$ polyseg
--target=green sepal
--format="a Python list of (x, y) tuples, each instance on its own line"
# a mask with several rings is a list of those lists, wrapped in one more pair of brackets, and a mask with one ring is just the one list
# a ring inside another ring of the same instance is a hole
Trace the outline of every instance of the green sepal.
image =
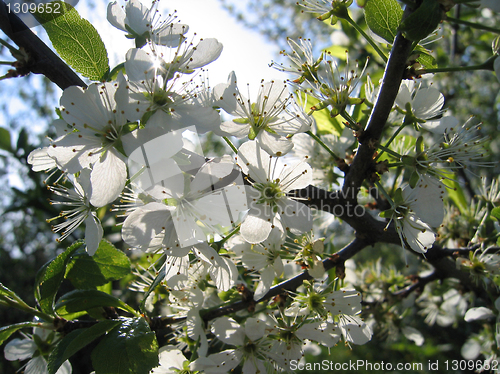
[(252, 126), (252, 128), (251, 126), (249, 132), (248, 136), (249, 140), (254, 140), (258, 134), (259, 132), (259, 130)]
[(416, 155), (420, 155), (424, 151), (424, 147), (423, 136), (419, 136), (417, 139), (415, 146), (415, 149)]
[(383, 211), (379, 213), (379, 216), (382, 218), (390, 219), (393, 215), (394, 214), (394, 210), (393, 209), (390, 209)]
[(420, 178), (419, 174), (415, 171), (413, 171), (410, 176), (409, 183), (409, 184), (411, 188), (415, 188)]
[(395, 206), (399, 206), (403, 204), (404, 200), (402, 194), (402, 189), (400, 188), (398, 188), (395, 192), (393, 197), (393, 201), (395, 205)]

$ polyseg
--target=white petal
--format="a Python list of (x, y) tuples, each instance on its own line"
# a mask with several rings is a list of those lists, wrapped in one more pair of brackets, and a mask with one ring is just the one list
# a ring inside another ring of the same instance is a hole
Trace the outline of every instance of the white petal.
[(279, 207), (280, 220), (281, 220), (286, 230), (290, 231), (294, 234), (299, 234), (307, 232), (311, 230), (313, 222), (310, 208), (304, 204), (298, 202), (294, 200), (286, 198), (282, 198), (278, 203)]
[(424, 342), (424, 337), (420, 331), (410, 326), (405, 326), (402, 328), (402, 332), (406, 338), (412, 341), (414, 341), (417, 346), (421, 346)]
[(221, 122), (220, 128), (215, 130), (218, 135), (225, 136), (234, 136), (240, 138), (247, 136), (250, 128), (250, 124), (243, 124), (235, 122), (231, 120)]
[(93, 163), (99, 158), (102, 147), (101, 140), (97, 137), (90, 138), (85, 136), (80, 137), (79, 133), (70, 133), (58, 139), (47, 149), (47, 155), (56, 160), (56, 162), (61, 169), (71, 174), (74, 174)]
[(314, 322), (305, 324), (297, 330), (296, 334), (298, 338), (303, 339), (307, 339), (315, 341), (327, 347), (332, 347), (337, 344), (340, 339), (340, 330), (336, 328), (333, 324), (329, 323), (321, 322)]
[(348, 316), (345, 316), (340, 319), (339, 324), (343, 335), (346, 342), (351, 342), (357, 345), (362, 345), (366, 343), (371, 340), (373, 333), (370, 327), (358, 317), (354, 316), (349, 316), (349, 318), (345, 318)]
[(254, 294), (254, 300), (258, 300), (262, 297), (268, 292), (271, 287), (275, 277), (275, 270), (271, 266), (267, 266), (265, 269), (260, 272), (260, 280)]
[(292, 140), (280, 135), (272, 134), (265, 130), (261, 130), (257, 137), (259, 144), (266, 152), (273, 156), (281, 156), (286, 154), (293, 148), (293, 144)]
[(182, 370), (184, 362), (188, 361), (181, 351), (174, 346), (165, 346), (160, 348), (159, 353), (159, 362), (160, 366), (155, 368), (150, 372), (153, 374), (165, 374), (172, 373), (176, 370)]
[(125, 242), (131, 246), (134, 247), (146, 249), (151, 246), (161, 245), (163, 240), (163, 230), (166, 230), (168, 226), (173, 227), (170, 216), (169, 209), (166, 205), (158, 203), (150, 203), (133, 211), (124, 221), (122, 229), (122, 237)]
[(432, 246), (435, 240), (435, 235), (431, 227), (422, 221), (417, 217), (413, 214), (409, 214), (404, 220), (403, 225), (402, 234), (404, 238), (408, 244), (412, 249), (418, 253), (426, 253), (428, 249)]
[(254, 317), (250, 317), (245, 321), (245, 325), (244, 327), (246, 336), (247, 336), (252, 340), (254, 341), (264, 337), (266, 330), (266, 322)]
[(45, 360), (41, 355), (30, 360), (27, 364), (25, 369), (24, 374), (48, 374), (47, 362)]
[(107, 20), (115, 27), (123, 31), (127, 31), (125, 27), (125, 13), (121, 6), (115, 1), (113, 2), (108, 4), (107, 11)]
[(212, 326), (212, 332), (216, 335), (218, 339), (225, 343), (236, 346), (243, 346), (245, 337), (245, 332), (243, 328), (233, 319), (228, 317), (221, 317), (214, 322)]
[(444, 206), (443, 199), (444, 189), (443, 185), (431, 177), (424, 175), (417, 183), (415, 188), (414, 203), (411, 204), (411, 208), (420, 219), (432, 227), (438, 227), (442, 222), (444, 218)]
[(138, 0), (129, 0), (126, 6), (125, 11), (126, 15), (125, 22), (128, 26), (138, 34), (141, 35), (150, 30), (149, 26), (152, 20), (149, 16), (149, 10)]
[(93, 166), (91, 176), (92, 191), (90, 195), (90, 203), (96, 207), (102, 207), (114, 201), (123, 190), (127, 179), (127, 170), (125, 161), (125, 157), (120, 154), (114, 149), (109, 149)]
[(440, 120), (428, 121), (424, 123), (420, 124), (421, 127), (433, 133), (441, 135), (445, 133), (445, 131), (452, 131), (458, 126), (459, 122), (455, 117), (451, 116), (443, 116)]
[(401, 83), (398, 94), (395, 101), (396, 101), (397, 105), (403, 109), (405, 109), (405, 104), (412, 101), (411, 96), (411, 90), (412, 92), (414, 85), (414, 81), (405, 80)]
[(415, 97), (413, 101), (412, 110), (414, 111), (414, 115), (418, 118), (425, 119), (432, 118), (436, 116), (441, 113), (441, 109), (444, 104), (444, 96), (437, 89), (433, 87), (423, 88), (418, 90)]
[(208, 38), (200, 41), (191, 57), (191, 59), (186, 66), (187, 69), (196, 69), (204, 66), (216, 60), (220, 55), (224, 46), (214, 38)]
[(237, 79), (234, 71), (229, 74), (227, 83), (221, 83), (215, 86), (213, 90), (214, 100), (215, 100), (213, 105), (216, 107), (220, 107), (230, 114), (236, 111), (237, 106), (238, 108), (237, 97), (238, 90), (237, 87)]
[(272, 222), (265, 217), (253, 216), (248, 215), (245, 219), (241, 225), (240, 231), (242, 236), (247, 242), (255, 244), (255, 243), (259, 243), (267, 239), (272, 228)]
[(67, 359), (61, 366), (56, 373), (57, 374), (71, 374), (72, 372), (72, 367), (69, 361)]
[(44, 147), (42, 148), (38, 148), (34, 150), (28, 155), (27, 162), (32, 166), (32, 170), (36, 172), (49, 170), (57, 166), (56, 161), (48, 155), (48, 147)]
[(37, 349), (36, 343), (30, 339), (18, 339), (16, 338), (7, 343), (4, 349), (4, 353), (5, 359), (11, 361), (20, 360), (24, 360), (31, 357)]
[(144, 51), (143, 49), (133, 48), (128, 51), (126, 55), (125, 69), (128, 77), (131, 82), (135, 82), (139, 83), (143, 81), (148, 82), (152, 82), (155, 78), (156, 71), (154, 62), (153, 58)]
[(474, 360), (480, 355), (482, 347), (481, 346), (477, 340), (471, 338), (467, 340), (461, 349), (461, 353), (465, 360)]
[(238, 150), (237, 163), (245, 174), (247, 174), (250, 178), (259, 183), (264, 183), (270, 180), (267, 174), (269, 169), (270, 157), (265, 151), (263, 151), (256, 141), (247, 141), (240, 146)]
[(85, 242), (87, 247), (87, 251), (90, 256), (93, 256), (98, 248), (99, 244), (102, 239), (103, 235), (103, 229), (100, 222), (98, 218), (91, 214), (85, 220)]
[(467, 311), (464, 317), (464, 321), (469, 322), (479, 320), (490, 319), (488, 318), (494, 317), (494, 315), (493, 311), (488, 308), (484, 307), (475, 307), (477, 308), (472, 308)]
[(286, 192), (296, 189), (301, 189), (307, 187), (312, 181), (312, 170), (311, 166), (307, 163), (303, 161), (286, 167), (281, 171), (279, 176), (280, 182), (280, 186), (282, 186), (282, 190)]

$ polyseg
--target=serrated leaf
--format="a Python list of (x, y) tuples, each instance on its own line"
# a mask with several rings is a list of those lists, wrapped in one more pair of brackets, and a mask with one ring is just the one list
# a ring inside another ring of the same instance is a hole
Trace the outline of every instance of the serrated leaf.
[(402, 21), (399, 29), (402, 31), (405, 38), (414, 41), (418, 41), (426, 37), (435, 30), (442, 19), (443, 12), (439, 2), (435, 0), (424, 0), (415, 11)]
[(31, 327), (35, 327), (39, 325), (39, 322), (25, 322), (12, 325), (11, 325), (0, 328), (0, 345), (2, 345), (4, 341), (8, 339), (13, 333), (23, 328)]
[(122, 324), (116, 327), (112, 330), (104, 337), (93, 351), (91, 355), (92, 363), (95, 370), (96, 374), (149, 374), (150, 370), (158, 365), (158, 345), (155, 334), (150, 329), (148, 324), (144, 318), (138, 317), (124, 320)]
[(65, 274), (67, 265), (69, 262), (73, 253), (77, 251), (84, 243), (81, 239), (74, 243), (54, 259), (45, 264), (37, 273), (35, 287), (35, 297), (39, 304), (42, 311), (48, 314), (52, 314), (54, 310), (54, 302), (56, 294), (63, 279)]
[(105, 284), (111, 281), (118, 280), (126, 276), (131, 273), (131, 264), (129, 258), (121, 251), (115, 248), (112, 244), (105, 240), (102, 240), (95, 254), (91, 257), (85, 250), (81, 249), (73, 256), (71, 263), (68, 266), (68, 270), (65, 277), (70, 280), (75, 288), (84, 289), (91, 289)]
[(438, 67), (436, 60), (434, 57), (426, 52), (422, 51), (418, 51), (419, 55), (419, 57), (415, 60), (425, 69), (434, 69)]
[(116, 297), (100, 291), (94, 290), (74, 290), (62, 296), (57, 302), (55, 306), (56, 312), (60, 315), (62, 315), (84, 311), (94, 308), (103, 307), (115, 307), (129, 312), (133, 314), (137, 314), (135, 310)]
[(491, 211), (490, 215), (500, 221), (500, 207), (496, 207)]
[(11, 136), (9, 130), (8, 130), (4, 128), (0, 128), (0, 149), (2, 149), (9, 152), (12, 152)]
[(59, 368), (63, 363), (77, 352), (89, 344), (121, 323), (119, 320), (104, 320), (88, 328), (75, 330), (66, 335), (57, 345), (52, 351), (48, 359), (48, 370), (49, 374), (55, 374)]
[(388, 42), (392, 44), (397, 33), (398, 28), (402, 18), (403, 10), (396, 0), (369, 0), (364, 9), (366, 22), (371, 31), (384, 39)]
[(39, 6), (33, 14), (42, 25), (47, 32), (54, 47), (62, 59), (80, 74), (92, 80), (99, 81), (103, 79), (107, 74), (109, 70), (109, 63), (106, 49), (99, 34), (90, 22), (80, 17), (77, 11), (70, 5), (61, 1), (55, 1), (49, 4), (61, 3), (61, 11), (59, 14), (44, 12), (44, 8)]

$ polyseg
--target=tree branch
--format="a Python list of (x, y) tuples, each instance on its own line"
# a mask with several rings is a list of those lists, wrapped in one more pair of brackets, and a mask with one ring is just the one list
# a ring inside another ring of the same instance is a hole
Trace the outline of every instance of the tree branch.
[[(385, 70), (379, 95), (372, 111), (365, 130), (358, 138), (360, 145), (352, 163), (349, 172), (346, 176), (342, 190), (345, 196), (349, 196), (356, 195), (362, 183), (368, 175), (368, 173), (373, 164), (373, 156), (385, 125), (394, 103), (407, 66), (406, 62), (411, 51), (412, 41), (405, 39), (399, 32), (395, 39), (387, 65)], [(356, 203), (355, 197), (351, 202)]]
[(18, 47), (22, 48), (28, 53), (29, 57), (28, 64), (24, 67), (36, 74), (43, 74), (62, 89), (75, 85), (83, 87), (87, 86), (71, 68), (64, 62), (42, 41), (12, 12), (9, 12), (6, 5), (3, 0), (0, 0), (0, 28)]

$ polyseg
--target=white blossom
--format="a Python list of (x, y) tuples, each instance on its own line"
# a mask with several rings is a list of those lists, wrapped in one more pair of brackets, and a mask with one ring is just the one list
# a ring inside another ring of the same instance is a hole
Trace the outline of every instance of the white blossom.
[(250, 209), (241, 226), (241, 233), (244, 239), (251, 243), (259, 243), (267, 239), (273, 227), (277, 225), (283, 231), (290, 231), (297, 234), (312, 230), (312, 221), (310, 208), (290, 198), (289, 194), (291, 190), (304, 188), (309, 185), (311, 178), (311, 168), (305, 161), (290, 166), (278, 164), (279, 160), (270, 156), (254, 141), (246, 141), (238, 150), (237, 163), (251, 183), (253, 188), (247, 188), (247, 195), (251, 201)]
[(262, 82), (255, 103), (244, 96), (237, 87), (236, 76), (233, 71), (229, 76), (227, 84), (220, 84), (214, 87), (215, 104), (221, 107), (229, 114), (236, 118), (223, 122), (220, 127), (219, 135), (230, 135), (238, 137), (248, 136), (250, 140), (256, 139), (264, 150), (270, 154), (278, 156), (283, 155), (290, 151), (293, 146), (292, 141), (286, 136), (310, 130), (312, 120), (297, 104), (293, 96), (289, 91), (285, 82), (279, 81)]

